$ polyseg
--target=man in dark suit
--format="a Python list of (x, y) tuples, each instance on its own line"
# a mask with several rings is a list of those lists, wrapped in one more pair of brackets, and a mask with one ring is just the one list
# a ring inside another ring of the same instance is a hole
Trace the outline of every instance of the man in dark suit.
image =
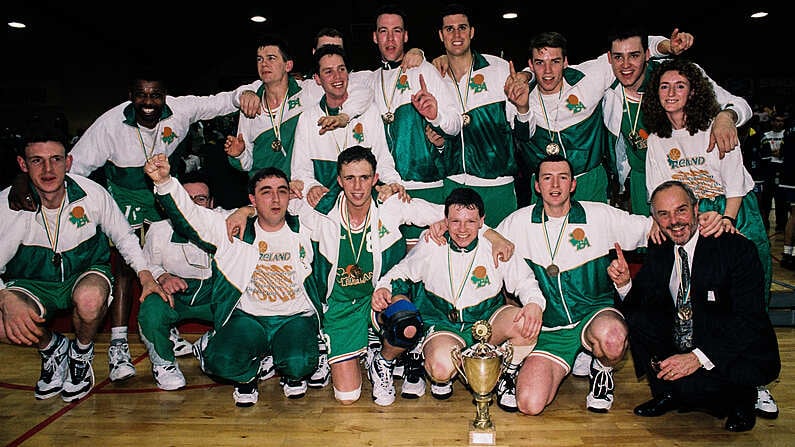
[(627, 264), (617, 243), (617, 257), (607, 269), (623, 301), (621, 308), (629, 327), (630, 347), (638, 377), (647, 375), (653, 398), (633, 409), (636, 415), (647, 417), (659, 416), (674, 409), (702, 409), (720, 417), (727, 416), (726, 430), (737, 432), (751, 430), (755, 424), (754, 406), (757, 386), (767, 384), (776, 378), (781, 368), (777, 340), (763, 301), (763, 271), (754, 244), (740, 234), (725, 233), (717, 237), (703, 237), (698, 234), (697, 201), (691, 190), (678, 181), (667, 181), (657, 187), (651, 197), (652, 216), (667, 238), (663, 244), (650, 243), (646, 260), (635, 278), (631, 281)]

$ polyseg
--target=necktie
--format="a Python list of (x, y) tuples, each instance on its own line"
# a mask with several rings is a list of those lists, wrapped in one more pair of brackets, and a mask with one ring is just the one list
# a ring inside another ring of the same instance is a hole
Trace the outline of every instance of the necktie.
[(687, 252), (680, 246), (678, 250), (680, 261), (680, 282), (676, 300), (677, 314), (675, 319), (674, 334), (675, 341), (680, 352), (689, 352), (692, 348), (693, 344), (692, 321), (692, 304), (690, 298), (690, 276), (688, 258)]

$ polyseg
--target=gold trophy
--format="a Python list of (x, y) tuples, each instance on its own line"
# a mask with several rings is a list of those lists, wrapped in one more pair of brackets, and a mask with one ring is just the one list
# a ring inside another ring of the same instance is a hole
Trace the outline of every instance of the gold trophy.
[(454, 347), (451, 351), (451, 356), (455, 367), (474, 394), (476, 405), (476, 415), (470, 426), (469, 439), (470, 445), (496, 445), (496, 429), (490, 418), (489, 411), (489, 406), (492, 400), (492, 391), (496, 385), (500, 376), (512, 359), (513, 349), (508, 342), (504, 348), (499, 348), (485, 342), (491, 337), (491, 326), (487, 321), (481, 320), (474, 323), (472, 330), (473, 338), (478, 342), (461, 352), (459, 347)]

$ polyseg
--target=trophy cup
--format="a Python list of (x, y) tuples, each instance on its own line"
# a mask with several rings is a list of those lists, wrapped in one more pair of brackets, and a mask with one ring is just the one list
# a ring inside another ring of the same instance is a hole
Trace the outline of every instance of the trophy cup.
[(491, 327), (487, 321), (481, 320), (474, 323), (472, 330), (473, 338), (478, 342), (462, 352), (455, 346), (451, 351), (451, 356), (455, 367), (463, 379), (470, 387), (474, 395), (476, 406), (476, 417), (470, 424), (469, 439), (470, 445), (496, 445), (496, 429), (490, 418), (489, 411), (489, 406), (492, 400), (492, 392), (505, 368), (509, 364), (513, 354), (513, 350), (509, 343), (502, 349), (486, 343), (491, 334)]

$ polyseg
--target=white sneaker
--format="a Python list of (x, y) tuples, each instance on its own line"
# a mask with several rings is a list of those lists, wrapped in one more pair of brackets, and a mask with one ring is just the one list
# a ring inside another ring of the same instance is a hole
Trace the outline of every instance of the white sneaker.
[(575, 359), (574, 363), (572, 367), (571, 374), (576, 377), (583, 377), (581, 378), (589, 377), (590, 373), (590, 367), (592, 359), (590, 352), (584, 350), (579, 352)]
[(250, 407), (257, 403), (258, 399), (257, 381), (255, 380), (249, 383), (243, 384), (238, 383), (234, 385), (233, 398), (237, 407)]
[(326, 353), (321, 353), (318, 358), (318, 365), (315, 371), (308, 380), (308, 386), (312, 388), (322, 388), (326, 386), (330, 383), (331, 373), (330, 367), (328, 361), (328, 357)]
[(109, 378), (112, 382), (129, 379), (135, 375), (136, 371), (132, 361), (128, 343), (126, 340), (112, 340), (109, 346), (108, 352), (109, 370)]
[(159, 388), (168, 391), (180, 389), (186, 385), (185, 377), (179, 368), (176, 362), (164, 365), (153, 365), (152, 371), (155, 382)]
[(183, 338), (181, 336), (177, 328), (173, 326), (170, 330), (169, 337), (173, 344), (173, 351), (176, 357), (184, 356), (192, 354), (192, 344)]
[(275, 375), (275, 369), (273, 356), (269, 355), (262, 358), (258, 371), (259, 380), (263, 381), (267, 380), (271, 378)]
[(772, 395), (766, 386), (759, 386), (757, 389), (757, 400), (755, 406), (755, 411), (758, 416), (767, 419), (777, 419), (779, 412), (777, 404)]
[(368, 377), (372, 384), (372, 398), (377, 405), (384, 406), (391, 405), (395, 400), (396, 393), (392, 373), (392, 362), (386, 360), (380, 353), (376, 353), (375, 357), (368, 368)]
[(438, 400), (444, 400), (448, 399), (452, 396), (453, 392), (453, 382), (454, 381), (450, 380), (446, 382), (439, 382), (431, 381), (431, 385), (430, 388), (432, 397)]
[(192, 346), (192, 352), (199, 362), (200, 369), (205, 373), (209, 372), (205, 369), (205, 365), (203, 353), (207, 346), (210, 338), (214, 334), (214, 330), (209, 330), (202, 335)]
[(613, 404), (615, 386), (613, 378), (613, 368), (604, 366), (595, 358), (591, 364), (589, 377), (590, 381), (590, 391), (586, 398), (587, 410), (598, 413), (605, 413), (609, 411)]
[(68, 402), (79, 400), (88, 394), (94, 386), (95, 378), (92, 366), (92, 362), (94, 357), (94, 345), (92, 342), (87, 352), (79, 353), (77, 349), (76, 341), (71, 341), (67, 357), (68, 370), (61, 394), (62, 400)]
[(299, 399), (304, 397), (306, 393), (307, 389), (307, 380), (285, 380), (283, 387), (283, 391), (285, 396), (290, 399)]
[(47, 351), (39, 351), (42, 361), (40, 377), (36, 384), (34, 391), (34, 395), (36, 399), (41, 400), (50, 398), (61, 393), (62, 389), (68, 373), (68, 363), (67, 354), (70, 344), (69, 340), (61, 334), (53, 332), (52, 336), (55, 340), (54, 345)]

